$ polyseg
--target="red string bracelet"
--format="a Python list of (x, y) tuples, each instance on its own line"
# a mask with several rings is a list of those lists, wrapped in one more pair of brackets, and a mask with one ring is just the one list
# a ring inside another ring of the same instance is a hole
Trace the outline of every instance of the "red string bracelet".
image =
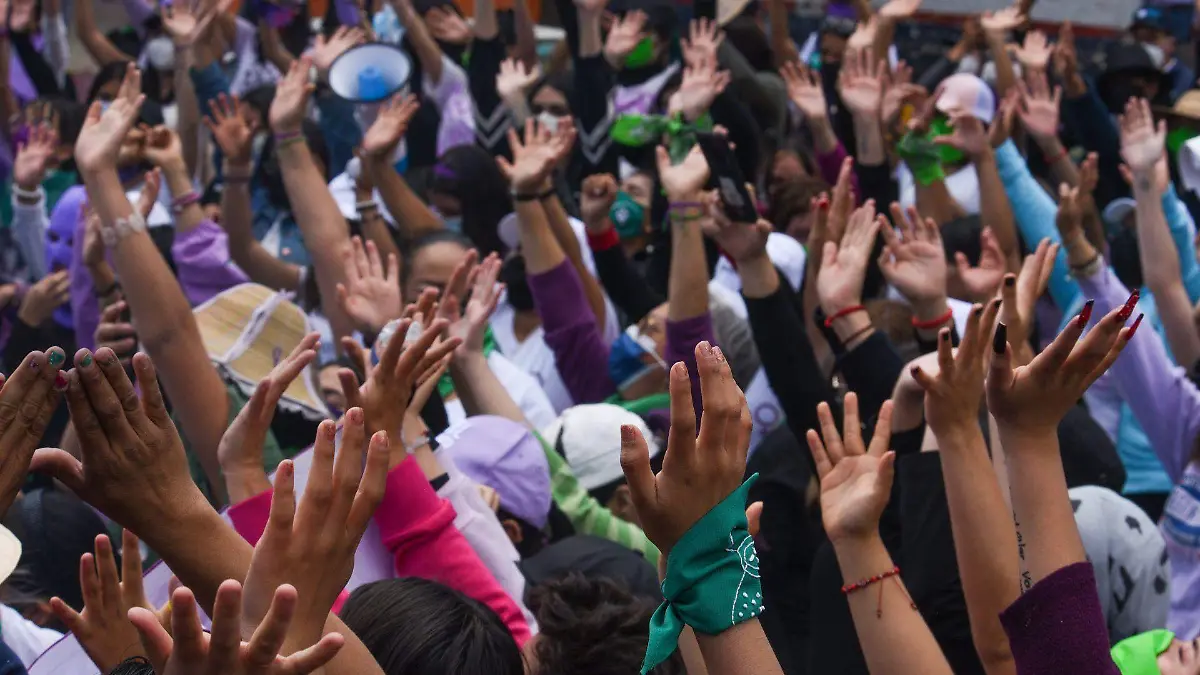
[[(863, 579), (857, 582), (845, 585), (841, 589), (842, 593), (847, 595), (863, 589), (892, 577), (897, 577), (900, 572), (899, 566), (894, 566), (892, 569), (866, 579)], [(882, 614), (882, 599), (883, 587), (880, 585), (876, 612), (877, 618), (881, 618)], [(910, 607), (915, 610), (917, 609), (915, 603), (909, 598)], [(904, 589), (897, 578), (897, 582), (903, 593)]]
[(831, 328), (834, 321), (840, 318), (862, 311), (866, 311), (866, 307), (861, 304), (844, 308), (838, 311), (826, 318), (824, 324), (826, 328)]
[(947, 309), (945, 313), (933, 319), (925, 321), (920, 321), (914, 316), (912, 320), (912, 326), (919, 330), (925, 330), (937, 328), (953, 319), (953, 309)]

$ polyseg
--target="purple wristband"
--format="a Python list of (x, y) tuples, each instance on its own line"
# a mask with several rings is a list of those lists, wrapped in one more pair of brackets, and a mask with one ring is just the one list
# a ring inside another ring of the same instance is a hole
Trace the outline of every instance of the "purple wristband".
[(201, 198), (199, 194), (193, 190), (173, 200), (171, 206), (172, 212), (176, 215), (180, 215), (184, 208), (199, 202)]

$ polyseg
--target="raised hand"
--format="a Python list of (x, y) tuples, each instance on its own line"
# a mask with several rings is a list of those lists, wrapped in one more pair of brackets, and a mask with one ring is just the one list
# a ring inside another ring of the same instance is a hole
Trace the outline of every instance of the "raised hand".
[(699, 67), (717, 63), (717, 52), (724, 39), (724, 34), (715, 21), (707, 18), (692, 19), (689, 25), (689, 37), (682, 41), (684, 64), (693, 67)]
[(880, 116), (884, 124), (889, 127), (895, 124), (905, 103), (918, 98), (928, 96), (928, 92), (924, 87), (911, 82), (912, 74), (912, 68), (900, 60), (890, 78), (885, 78), (885, 88), (880, 107)]
[(1020, 105), (1017, 111), (1025, 128), (1038, 140), (1054, 139), (1057, 135), (1059, 123), (1059, 112), (1063, 89), (1057, 85), (1051, 93), (1045, 71), (1033, 71), (1028, 73), (1024, 81), (1019, 81), (1019, 89), (1021, 93)]
[[(134, 326), (122, 319), (122, 314), (128, 309), (128, 305), (123, 299), (104, 308), (94, 334), (96, 348), (107, 347), (119, 355), (130, 355), (135, 349), (137, 345), (137, 339)], [(130, 362), (128, 357), (121, 360), (122, 366), (127, 366)]]
[(746, 261), (766, 254), (767, 239), (774, 229), (769, 221), (761, 219), (754, 223), (734, 223), (726, 216), (720, 198), (714, 193), (706, 193), (703, 200), (709, 217), (701, 221), (701, 229), (704, 234), (714, 240), (723, 252), (736, 262)]
[(878, 32), (879, 19), (873, 14), (868, 20), (859, 22), (854, 33), (849, 38), (846, 45), (846, 49), (861, 50), (869, 50), (873, 48)]
[(38, 328), (51, 317), (56, 309), (67, 304), (70, 300), (70, 278), (68, 270), (60, 270), (47, 275), (31, 286), (27, 291), (18, 310), (18, 318), (28, 326)]
[[(989, 410), (1001, 426), (1020, 434), (1028, 433), (1032, 435), (1055, 434), (1060, 421), (1096, 379), (1108, 369), (1140, 326), (1141, 314), (1128, 329), (1124, 327), (1140, 296), (1136, 290), (1124, 306), (1114, 308), (1080, 339), (1091, 317), (1094, 302), (1088, 301), (1079, 315), (1073, 318), (1050, 346), (1037, 355), (1028, 365), (1012, 368), (1012, 351), (1008, 346), (1005, 327), (999, 326), (993, 345), (995, 353), (987, 380), (987, 401)], [(1018, 452), (1022, 448), (1009, 448), (1005, 452)]]
[(13, 502), (28, 473), (33, 455), (57, 406), (67, 379), (60, 371), (66, 355), (60, 347), (52, 347), (45, 352), (36, 351), (29, 353), (7, 380), (0, 376), (0, 470), (0, 509), (6, 512)]
[(194, 2), (184, 1), (166, 5), (162, 14), (162, 20), (164, 28), (178, 47), (187, 47), (193, 45), (199, 40), (218, 13), (226, 10), (230, 2), (222, 2), (220, 8), (216, 3), (200, 1), (198, 8), (193, 6)]
[(425, 20), (431, 34), (439, 41), (451, 44), (466, 45), (471, 41), (472, 36), (471, 29), (461, 15), (454, 11), (441, 7), (434, 7), (426, 13)]
[(349, 49), (363, 43), (366, 39), (366, 34), (361, 28), (341, 26), (335, 30), (333, 35), (326, 39), (323, 34), (318, 33), (309, 56), (321, 77), (326, 77), (334, 61)]
[(669, 108), (671, 112), (681, 112), (687, 120), (696, 120), (708, 111), (716, 97), (722, 93), (730, 81), (729, 71), (717, 71), (715, 61), (705, 61), (695, 67), (688, 65), (685, 69), (679, 89), (670, 97)]
[(820, 483), (820, 500), (825, 531), (831, 542), (877, 536), (879, 520), (888, 501), (894, 476), (895, 453), (889, 450), (891, 427), (892, 403), (887, 400), (882, 406), (875, 424), (875, 430), (869, 448), (863, 442), (856, 393), (850, 392), (845, 396), (843, 404), (845, 438), (839, 433), (829, 406), (822, 401), (817, 409), (822, 434), (810, 429), (805, 436), (815, 462)]
[(526, 119), (523, 142), (518, 136), (515, 130), (510, 128), (508, 132), (508, 140), (513, 153), (512, 163), (503, 157), (496, 157), (497, 164), (511, 184), (513, 190), (522, 193), (533, 193), (543, 188), (562, 153), (564, 143), (573, 140), (562, 136), (551, 136), (544, 131), (534, 118)]
[(702, 388), (703, 406), (698, 435), (688, 369), (681, 361), (670, 368), (671, 424), (661, 471), (656, 476), (651, 469), (646, 441), (635, 426), (622, 425), (621, 464), (638, 518), (648, 538), (666, 555), (678, 540), (701, 518), (742, 484), (752, 423), (744, 394), (734, 381), (729, 364), (719, 348), (702, 341), (695, 346), (696, 361)]
[(312, 64), (310, 58), (306, 56), (294, 61), (288, 71), (276, 86), (276, 94), (270, 106), (268, 118), (271, 129), (277, 134), (285, 134), (300, 133), (306, 113), (308, 100), (314, 88), (309, 82), (309, 73)]
[(287, 585), (275, 589), (267, 617), (253, 632), (249, 642), (241, 642), (242, 623), (239, 617), (242, 603), (242, 585), (231, 578), (220, 585), (214, 606), (211, 634), (206, 635), (201, 625), (195, 596), (185, 587), (176, 588), (169, 604), (171, 629), (169, 634), (148, 609), (134, 609), (129, 612), (129, 619), (137, 629), (147, 659), (158, 675), (305, 675), (316, 672), (335, 657), (345, 642), (339, 633), (330, 633), (311, 646), (286, 657), (280, 656), (297, 604), (297, 590)]
[[(166, 408), (151, 359), (142, 352), (132, 358), (141, 394), (140, 398), (113, 350), (101, 347), (94, 355), (84, 348), (75, 353), (75, 367), (67, 375), (66, 399), (83, 454), (80, 460), (59, 449), (40, 449), (34, 456), (30, 469), (49, 473), (102, 513), (138, 534), (154, 547), (156, 538), (179, 525), (172, 519), (210, 508), (190, 476), (182, 443)], [(138, 500), (129, 500), (129, 494), (139, 494)]]
[(1003, 252), (995, 236), (990, 227), (984, 227), (980, 233), (980, 256), (977, 266), (971, 266), (966, 254), (960, 251), (955, 253), (955, 275), (961, 295), (959, 299), (982, 302), (993, 296), (999, 286), (1007, 268)]
[(817, 278), (817, 288), (820, 304), (826, 315), (831, 316), (841, 310), (861, 304), (863, 285), (870, 256), (878, 232), (883, 223), (882, 215), (877, 219), (873, 200), (868, 202), (852, 213), (840, 244), (832, 240), (826, 241), (823, 248), (821, 266)]
[(357, 329), (367, 334), (378, 334), (387, 322), (400, 316), (403, 310), (400, 288), (399, 263), (394, 253), (388, 255), (388, 269), (384, 270), (378, 250), (374, 242), (368, 240), (365, 247), (360, 236), (351, 238), (351, 246), (343, 251), (343, 264), (346, 275), (346, 283), (337, 285), (338, 301), (343, 310), (355, 323)]
[(144, 129), (146, 139), (143, 153), (143, 157), (154, 166), (168, 170), (172, 168), (183, 168), (182, 142), (177, 134), (168, 127), (160, 125), (156, 127)]
[(642, 38), (648, 16), (641, 10), (633, 10), (616, 20), (610, 29), (603, 48), (604, 57), (614, 69), (622, 68), (626, 59)]
[(243, 631), (259, 627), (268, 616), (274, 590), (281, 584), (291, 584), (299, 594), (290, 644), (311, 644), (317, 642), (333, 604), (351, 576), (355, 551), (384, 494), (389, 466), (390, 445), (387, 431), (379, 431), (367, 438), (363, 409), (351, 407), (344, 416), (340, 449), (335, 453), (336, 424), (329, 419), (320, 424), (312, 451), (312, 466), (302, 498), (297, 506), (294, 488), (294, 465), (289, 461), (282, 462), (276, 474), (268, 523), (256, 547), (245, 581), (245, 598), (242, 608)]
[(419, 108), (419, 103), (413, 94), (397, 94), (388, 103), (381, 107), (375, 120), (364, 136), (361, 147), (365, 155), (375, 157), (391, 157), (407, 130), (409, 124)]
[(529, 90), (542, 76), (541, 64), (536, 64), (531, 68), (527, 67), (524, 63), (516, 59), (509, 58), (502, 61), (496, 80), (497, 93), (502, 100), (509, 101), (516, 99), (523, 100)]
[(580, 194), (580, 211), (582, 220), (588, 228), (601, 230), (607, 227), (608, 223), (609, 211), (616, 198), (619, 188), (615, 179), (611, 174), (595, 174), (585, 178), (582, 184)]
[(1056, 214), (1056, 226), (1064, 242), (1070, 242), (1077, 237), (1082, 236), (1082, 225), (1083, 213), (1080, 201), (1080, 190), (1064, 183), (1059, 186), (1059, 197), (1058, 210)]
[(885, 242), (885, 247), (877, 261), (885, 279), (916, 307), (922, 304), (944, 302), (946, 295), (946, 278), (947, 268), (943, 243), (938, 225), (932, 219), (922, 218), (915, 208), (904, 210), (894, 202), (891, 207), (894, 223), (901, 229), (899, 238), (891, 227), (885, 226), (879, 228)]
[[(927, 373), (918, 365), (912, 368), (912, 376), (925, 392), (925, 416), (930, 427), (940, 439), (977, 432), (986, 371), (989, 362), (990, 342), (1002, 301), (998, 298), (983, 305), (975, 305), (969, 315), (965, 331), (956, 354), (952, 348), (949, 328), (943, 328), (938, 335), (937, 358), (938, 372), (933, 375)], [(947, 449), (961, 448), (963, 444), (945, 443)]]
[(710, 168), (698, 145), (692, 148), (681, 163), (672, 165), (668, 152), (662, 145), (656, 148), (656, 158), (660, 181), (668, 197), (673, 200), (680, 200), (692, 197), (704, 188), (710, 176)]
[(1036, 302), (1045, 293), (1053, 268), (1059, 245), (1048, 238), (1042, 240), (1034, 252), (1025, 257), (1019, 275), (1006, 275), (1001, 290), (1003, 302), (1000, 320), (1007, 325), (1008, 339), (1020, 356), (1032, 333), (1034, 323)]
[(786, 84), (790, 100), (798, 107), (806, 119), (819, 119), (828, 117), (828, 109), (821, 82), (817, 73), (805, 65), (794, 62), (789, 62), (784, 65), (780, 73)]
[(1078, 56), (1071, 23), (1065, 21), (1058, 34), (1058, 41), (1053, 53), (1053, 61), (1055, 72), (1059, 80), (1066, 82), (1078, 75)]
[(1000, 35), (1018, 28), (1028, 22), (1028, 17), (1023, 15), (1017, 5), (996, 11), (986, 11), (980, 19), (981, 28), (987, 33), (995, 35)]
[(93, 663), (103, 672), (107, 673), (127, 658), (144, 655), (137, 631), (128, 618), (129, 610), (136, 607), (154, 613), (155, 609), (149, 604), (143, 591), (141, 561), (137, 538), (125, 529), (122, 538), (122, 570), (119, 578), (112, 545), (107, 535), (98, 535), (94, 541), (95, 554), (86, 553), (81, 557), (79, 573), (84, 605), (83, 613), (77, 612), (59, 598), (52, 598), (50, 602), (51, 611), (76, 637)]
[(217, 457), (231, 505), (235, 504), (265, 491), (270, 486), (263, 463), (263, 447), (280, 399), (307, 367), (316, 360), (320, 333), (311, 333), (303, 338), (288, 356), (279, 362), (268, 375), (258, 382), (254, 392), (224, 433), (218, 446)]
[(241, 105), (238, 97), (221, 94), (209, 103), (211, 115), (204, 119), (205, 126), (209, 129), (225, 157), (231, 164), (242, 165), (250, 163), (255, 130), (253, 121), (248, 122), (241, 112)]
[(874, 118), (878, 118), (881, 109), (884, 87), (884, 81), (888, 71), (886, 61), (876, 61), (870, 48), (860, 50), (848, 50), (839, 75), (838, 88), (841, 99), (853, 114)]
[(58, 143), (57, 132), (47, 124), (39, 124), (30, 127), (29, 137), (25, 143), (18, 145), (13, 167), (13, 183), (24, 190), (31, 191), (38, 189), (44, 179), (47, 169), (51, 166)]
[(919, 9), (923, 0), (890, 0), (876, 11), (879, 17), (894, 20), (898, 20), (911, 18)]
[(934, 139), (934, 143), (954, 147), (972, 158), (978, 157), (988, 151), (991, 147), (988, 131), (980, 120), (972, 116), (967, 111), (957, 110), (949, 113), (954, 130), (953, 134), (946, 136), (940, 136)]
[[(492, 253), (467, 275), (471, 288), (469, 296), (465, 299), (459, 294), (449, 292), (449, 286), (441, 302), (441, 309), (450, 323), (447, 330), (447, 336), (461, 339), (461, 344), (456, 351), (456, 355), (475, 354), (483, 354), (484, 339), (489, 319), (497, 305), (503, 286), (497, 282), (501, 267), (501, 261), (497, 253)], [(473, 264), (473, 257), (463, 262)], [(458, 309), (466, 302), (460, 314)]]
[(1134, 174), (1153, 172), (1165, 156), (1166, 120), (1160, 120), (1156, 126), (1148, 100), (1135, 98), (1128, 101), (1125, 108), (1125, 113), (1120, 119), (1121, 156), (1124, 162)]
[(35, 27), (35, 11), (37, 3), (33, 0), (11, 0), (11, 10), (8, 16), (9, 28), (12, 32), (21, 33), (32, 31)]
[(75, 145), (75, 157), (77, 166), (85, 173), (108, 169), (115, 169), (119, 152), (126, 135), (132, 128), (145, 98), (141, 91), (141, 73), (132, 62), (128, 67), (117, 95), (107, 109), (103, 109), (100, 101), (94, 101), (89, 108)]
[(1028, 74), (1039, 73), (1044, 74), (1054, 50), (1053, 45), (1049, 42), (1045, 33), (1037, 30), (1026, 32), (1024, 43), (1015, 49), (1016, 56), (1022, 67)]

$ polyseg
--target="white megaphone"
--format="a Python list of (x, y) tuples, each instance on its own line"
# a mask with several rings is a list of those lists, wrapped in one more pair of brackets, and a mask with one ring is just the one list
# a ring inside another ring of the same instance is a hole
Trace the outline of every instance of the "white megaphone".
[(407, 88), (411, 74), (411, 64), (406, 54), (396, 46), (382, 43), (369, 43), (347, 50), (332, 63), (328, 76), (331, 89), (340, 98), (356, 104), (379, 104)]

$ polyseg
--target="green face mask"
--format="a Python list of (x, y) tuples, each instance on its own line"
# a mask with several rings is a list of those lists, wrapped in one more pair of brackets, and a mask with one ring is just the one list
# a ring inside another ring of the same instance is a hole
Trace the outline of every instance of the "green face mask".
[(1187, 127), (1181, 127), (1171, 130), (1168, 134), (1166, 140), (1166, 147), (1173, 157), (1178, 154), (1183, 145), (1200, 134), (1196, 131)]
[(624, 240), (643, 234), (644, 212), (644, 207), (638, 203), (626, 192), (619, 191), (614, 202), (610, 208), (609, 215), (620, 239)]
[(630, 69), (635, 69), (643, 67), (653, 62), (655, 49), (653, 38), (648, 36), (642, 38), (634, 48), (627, 56), (625, 60), (625, 68)]
[[(942, 136), (948, 136), (953, 135), (954, 129), (946, 118), (939, 115), (930, 123), (929, 139), (931, 139)], [(940, 144), (936, 146), (939, 157), (943, 164), (953, 164), (962, 161), (967, 156), (963, 152), (955, 148)]]

